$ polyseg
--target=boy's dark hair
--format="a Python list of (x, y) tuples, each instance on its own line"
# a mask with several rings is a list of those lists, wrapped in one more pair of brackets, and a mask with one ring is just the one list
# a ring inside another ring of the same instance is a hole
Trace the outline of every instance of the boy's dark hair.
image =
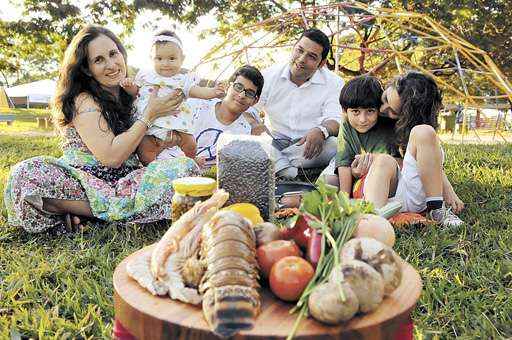
[(236, 70), (230, 78), (230, 82), (235, 81), (238, 76), (242, 76), (246, 78), (252, 82), (257, 88), (256, 93), (258, 97), (260, 96), (263, 88), (264, 83), (264, 79), (260, 71), (256, 68), (250, 65), (244, 65)]
[(381, 96), (382, 98), (383, 88), (381, 83), (377, 77), (366, 75), (362, 75), (349, 80), (343, 87), (340, 93), (339, 101), (344, 111), (346, 111), (350, 108), (373, 108), (378, 110), (382, 104)]
[[(180, 39), (176, 33), (170, 30), (163, 30), (156, 32), (154, 35), (154, 37), (161, 35), (167, 36), (175, 38), (182, 44), (183, 44), (182, 40)], [(163, 42), (157, 42), (157, 44), (160, 43), (165, 43), (165, 41), (161, 41)]]
[(321, 57), (321, 61), (325, 60), (330, 50), (331, 45), (329, 39), (325, 33), (324, 33), (320, 30), (315, 28), (311, 28), (304, 31), (297, 41), (298, 43), (302, 37), (306, 37), (311, 40), (321, 45), (323, 49)]

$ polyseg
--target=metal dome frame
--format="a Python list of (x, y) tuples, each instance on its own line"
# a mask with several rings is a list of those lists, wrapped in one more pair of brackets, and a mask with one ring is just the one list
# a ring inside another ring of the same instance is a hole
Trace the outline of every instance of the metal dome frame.
[[(469, 108), (477, 109), (488, 108), (506, 109), (512, 106), (512, 86), (507, 78), (487, 53), (447, 29), (427, 15), (395, 9), (375, 6), (354, 1), (315, 6), (305, 6), (268, 19), (256, 24), (241, 27), (229, 33), (225, 40), (213, 48), (203, 58), (197, 66), (212, 63), (218, 63), (227, 58), (231, 59), (220, 73), (219, 78), (231, 65), (256, 61), (251, 57), (252, 51), (265, 49), (268, 57), (274, 50), (292, 46), (294, 33), (313, 26), (317, 27), (328, 33), (332, 43), (330, 68), (344, 75), (371, 74), (380, 75), (385, 71), (389, 74), (404, 74), (407, 70), (414, 69), (431, 75), (443, 90), (446, 109)], [(493, 95), (482, 95), (481, 89), (472, 84), (491, 84)], [(498, 134), (505, 140), (501, 130), (502, 123), (499, 118), (495, 123), (494, 134)], [(466, 130), (467, 118), (463, 110), (462, 131), (462, 139)], [(429, 58), (441, 58), (436, 65), (425, 62)], [(354, 58), (346, 58), (349, 54)], [(477, 131), (473, 130), (479, 138)]]

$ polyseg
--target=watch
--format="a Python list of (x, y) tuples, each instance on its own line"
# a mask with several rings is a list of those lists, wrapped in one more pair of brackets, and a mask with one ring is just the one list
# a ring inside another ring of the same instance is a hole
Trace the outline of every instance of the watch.
[(322, 125), (317, 126), (318, 130), (319, 128), (320, 130), (323, 134), (324, 138), (324, 140), (328, 138), (330, 135), (328, 129)]

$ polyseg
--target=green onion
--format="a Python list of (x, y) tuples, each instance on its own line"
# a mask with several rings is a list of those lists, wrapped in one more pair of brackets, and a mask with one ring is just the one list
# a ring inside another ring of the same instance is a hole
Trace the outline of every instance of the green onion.
[[(308, 314), (308, 299), (313, 290), (319, 285), (327, 281), (333, 268), (340, 265), (339, 252), (342, 247), (352, 236), (356, 227), (356, 222), (359, 215), (373, 210), (371, 204), (358, 200), (350, 200), (345, 193), (338, 194), (335, 188), (320, 181), (318, 183), (318, 192), (305, 193), (300, 209), (301, 212), (319, 216), (319, 223), (314, 223), (310, 225), (322, 233), (322, 242), (320, 258), (313, 277), (304, 290), (295, 307), (290, 310), (290, 314), (298, 311), (298, 315), (293, 327), (287, 339), (291, 340), (295, 334), (302, 318)], [(338, 282), (338, 287), (343, 302), (345, 298), (340, 282)]]

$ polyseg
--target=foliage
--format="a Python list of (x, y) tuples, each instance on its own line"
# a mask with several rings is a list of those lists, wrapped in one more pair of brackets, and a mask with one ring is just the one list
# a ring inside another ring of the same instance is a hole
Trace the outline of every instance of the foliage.
[[(151, 1), (147, 0), (137, 0), (130, 2), (119, 0), (94, 0), (84, 5), (74, 1), (46, 0), (24, 0), (20, 5), (23, 10), (23, 19), (18, 21), (0, 21), (0, 74), (3, 84), (13, 79), (17, 82), (40, 79), (44, 77), (55, 76), (65, 47), (83, 24), (88, 23), (105, 24), (110, 21), (121, 24), (125, 29), (123, 36), (133, 33), (135, 19), (139, 16), (144, 15), (145, 11), (152, 10), (191, 27), (205, 14), (213, 14), (217, 20), (217, 27), (204, 33), (203, 36), (216, 35), (228, 40), (232, 33), (248, 25), (254, 25), (293, 9), (309, 6), (330, 4), (331, 1), (299, 0), (243, 1), (216, 0), (212, 1), (170, 0)], [(508, 24), (512, 15), (512, 2), (505, 0), (461, 0), (455, 6), (453, 2), (445, 0), (387, 0), (379, 2), (384, 6), (416, 11), (432, 16), (448, 28), (491, 54), (507, 74), (512, 70), (512, 62), (508, 55), (512, 42), (512, 27)], [(353, 60), (353, 64), (341, 68), (342, 72), (351, 76), (362, 73), (378, 65), (376, 57), (366, 53), (353, 57), (354, 52), (344, 55), (344, 62)], [(304, 27), (322, 25), (321, 11), (311, 16), (283, 23), (289, 33), (288, 38), (293, 40)], [(371, 21), (358, 27), (351, 39), (358, 38), (361, 47), (367, 47), (373, 43), (373, 36), (377, 30)], [(444, 62), (453, 56), (438, 54), (431, 57), (430, 63), (434, 63), (442, 67)], [(361, 11), (354, 9), (346, 9), (351, 15)], [(329, 62), (332, 68), (335, 61), (331, 56)], [(394, 35), (392, 27), (388, 27), (387, 32)], [(290, 44), (289, 40), (283, 40), (282, 44)], [(363, 3), (372, 3), (372, 0), (364, 0)], [(237, 40), (229, 42), (236, 45)]]
[(512, 2), (508, 0), (461, 0), (456, 2), (444, 0), (404, 0), (407, 9), (427, 14), (439, 21), (447, 28), (455, 32), (460, 35), (471, 43), (490, 54), (490, 55), (508, 76), (512, 76), (512, 60), (509, 55), (512, 48), (512, 28), (509, 24), (512, 18)]
[[(461, 217), (469, 223), (461, 229), (425, 228), (416, 227), (397, 231), (396, 249), (401, 256), (419, 270), (424, 284), (423, 292), (413, 315), (416, 339), (488, 338), (507, 338), (512, 336), (512, 229), (512, 148), (508, 145), (445, 145), (447, 174), (467, 207)], [(114, 314), (113, 303), (112, 273), (115, 267), (124, 257), (146, 245), (155, 242), (165, 231), (165, 226), (88, 225), (89, 229), (83, 232), (58, 236), (44, 235), (29, 235), (15, 228), (6, 225), (4, 203), (0, 217), (0, 338), (22, 337), (41, 338), (108, 338), (111, 334)], [(57, 138), (25, 138), (0, 136), (0, 198), (3, 192), (9, 167), (22, 159), (41, 154), (59, 155)]]

